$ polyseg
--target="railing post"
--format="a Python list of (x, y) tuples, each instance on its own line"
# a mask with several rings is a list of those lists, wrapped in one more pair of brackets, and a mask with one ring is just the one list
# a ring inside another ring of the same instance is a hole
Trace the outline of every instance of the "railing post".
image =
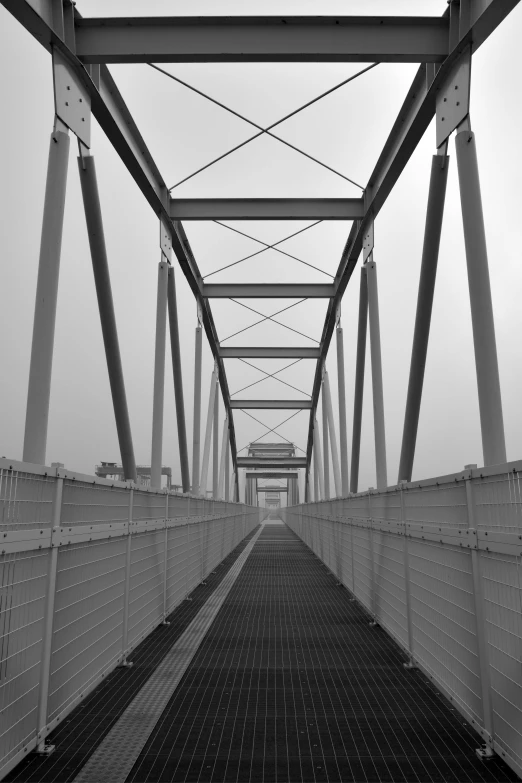
[(53, 503), (53, 517), (49, 569), (47, 582), (46, 603), (43, 624), (39, 695), (38, 700), (37, 727), (37, 753), (48, 755), (54, 751), (55, 746), (46, 744), (45, 740), (47, 724), (48, 701), (52, 647), (54, 613), (59, 545), (59, 541), (54, 539), (60, 534), (61, 513), (63, 494), (63, 478), (57, 475)]
[(491, 693), (490, 670), (484, 611), (484, 603), (480, 556), (477, 547), (475, 504), (472, 480), (472, 470), (477, 468), (476, 464), (465, 465), (465, 469), (470, 474), (465, 478), (468, 519), (468, 530), (474, 535), (475, 541), (471, 543), (471, 559), (477, 644), (477, 653), (479, 665), (481, 686), (481, 695), (483, 714), (483, 728), (486, 734), (485, 743), (482, 748), (476, 749), (477, 757), (482, 758), (493, 757), (494, 732), (493, 711)]
[(376, 590), (375, 567), (373, 527), (371, 500), (371, 493), (374, 487), (370, 487), (367, 494), (368, 498), (368, 521), (369, 525), (368, 530), (371, 567), (371, 595), (370, 602), (372, 619), (369, 624), (372, 628), (378, 624), (377, 620), (376, 605)]
[(70, 141), (67, 128), (56, 118), (50, 142), (37, 283), (32, 340), (23, 452), (23, 461), (39, 464), (45, 464), (53, 353), (60, 263)]
[(162, 625), (168, 625), (171, 623), (167, 619), (167, 589), (168, 567), (168, 529), (169, 507), (169, 494), (167, 490), (166, 494), (165, 513), (164, 549), (164, 557), (163, 590), (163, 618)]
[(133, 518), (134, 488), (131, 488), (129, 494), (128, 529), (126, 543), (125, 566), (123, 607), (122, 644), (122, 659), (119, 667), (131, 667), (134, 663), (127, 661), (128, 637), (129, 605), (130, 595), (130, 578), (131, 564), (132, 542), (132, 535), (131, 526)]
[(403, 536), (403, 549), (404, 571), (405, 590), (407, 629), (408, 647), (409, 661), (403, 664), (405, 669), (412, 669), (416, 668), (414, 660), (414, 649), (413, 644), (414, 640), (412, 616), (411, 603), (410, 573), (409, 562), (409, 544), (407, 530), (406, 512), (404, 496), (404, 485), (407, 481), (399, 481), (401, 520)]

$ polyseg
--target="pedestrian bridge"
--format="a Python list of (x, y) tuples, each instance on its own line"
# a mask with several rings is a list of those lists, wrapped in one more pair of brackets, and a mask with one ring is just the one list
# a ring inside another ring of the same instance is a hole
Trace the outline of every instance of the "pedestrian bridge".
[[(470, 121), (471, 58), (517, 5), (517, 0), (450, 0), (437, 16), (88, 17), (70, 0), (0, 0), (6, 23), (19, 25), (51, 54), (55, 118), (50, 140), (23, 442), (17, 455), (0, 458), (0, 780), (24, 782), (178, 781), (276, 783), (369, 781), (504, 781), (522, 778), (522, 461), (508, 461), (476, 144)], [(59, 274), (71, 135), (77, 137), (79, 177), (114, 415), (114, 445), (122, 458), (84, 474), (48, 458), (48, 437)], [(483, 465), (467, 464), (458, 473), (412, 480), (450, 158), (447, 145), (454, 134), (469, 290)], [(95, 135), (104, 133), (158, 221), (159, 245), (150, 464), (138, 465), (111, 281), (118, 278), (105, 241), (105, 221), (93, 152)], [(376, 254), (379, 214), (433, 119), (435, 135), (420, 268), (420, 277), (397, 480), (389, 478)], [(418, 70), (365, 187), (273, 131), (280, 124), (383, 64), (416, 64)], [(136, 63), (254, 127), (253, 136), (169, 187), (161, 175), (109, 68)], [(360, 63), (361, 69), (269, 126), (259, 125), (166, 68), (170, 63)], [(261, 135), (344, 181), (347, 196), (317, 198), (184, 198), (176, 189)], [(351, 224), (334, 275), (277, 246), (330, 220)], [(211, 223), (265, 247), (230, 264), (216, 244), (221, 267), (202, 275), (186, 227)], [(296, 282), (230, 280), (230, 269), (269, 250), (301, 265)], [(360, 468), (367, 336), (371, 369), (374, 486), (361, 490)], [(311, 348), (297, 338), (314, 339), (274, 316), (316, 299), (325, 302), (320, 337)], [(176, 459), (172, 469), (164, 464), (165, 363), (169, 333), (176, 415)], [(193, 407), (187, 406), (186, 323), (178, 281), (186, 282), (195, 298)], [(353, 367), (346, 362), (340, 302), (354, 283), (360, 295)], [(254, 312), (256, 320), (225, 335), (212, 307), (221, 300)], [(265, 243), (249, 235), (251, 221), (295, 221), (296, 230), (280, 242)], [(264, 377), (229, 392), (232, 362), (252, 367)], [(205, 332), (213, 362), (204, 432), (201, 427)], [(300, 362), (312, 369), (307, 392), (293, 375), (277, 376)], [(248, 331), (266, 323), (284, 331), (259, 345)], [(283, 386), (280, 397), (263, 397), (258, 385), (264, 379)], [(350, 450), (348, 445), (347, 376), (354, 391)], [(286, 419), (273, 425), (255, 417), (280, 410)], [(270, 316), (256, 309), (266, 298), (281, 308)], [(262, 427), (263, 434), (251, 438), (246, 417)], [(331, 387), (326, 362), (336, 368), (337, 388)], [(296, 427), (290, 439), (281, 430), (291, 419)], [(191, 439), (187, 434), (187, 410), (193, 414)]]

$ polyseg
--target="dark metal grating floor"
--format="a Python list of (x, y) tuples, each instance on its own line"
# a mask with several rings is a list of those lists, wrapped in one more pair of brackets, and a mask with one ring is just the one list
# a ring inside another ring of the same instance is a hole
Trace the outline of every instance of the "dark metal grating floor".
[[(480, 741), (468, 725), (419, 672), (405, 671), (403, 653), (381, 629), (368, 627), (368, 617), (302, 542), (285, 525), (267, 524), (223, 606), (127, 780), (132, 781), (225, 781), (278, 783), (308, 781), (459, 781), (504, 781), (519, 779), (499, 758), (484, 764), (473, 753)], [(95, 748), (138, 685), (128, 685), (135, 676), (141, 683), (179, 633), (172, 627), (155, 631), (156, 642), (146, 640), (134, 654), (135, 669), (114, 673), (52, 737), (59, 749), (46, 761), (31, 756), (8, 777), (10, 781), (72, 781), (87, 754)], [(197, 608), (196, 602), (185, 603), (171, 618), (186, 627), (186, 614)], [(213, 589), (210, 584), (197, 590)]]

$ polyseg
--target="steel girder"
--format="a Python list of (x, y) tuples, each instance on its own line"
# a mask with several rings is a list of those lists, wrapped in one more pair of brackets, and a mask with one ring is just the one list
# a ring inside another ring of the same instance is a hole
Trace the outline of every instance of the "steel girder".
[(170, 199), (170, 214), (173, 219), (182, 220), (341, 220), (361, 219), (364, 215), (364, 200), (360, 198), (286, 199), (199, 199)]
[(232, 409), (239, 409), (243, 410), (248, 409), (264, 409), (268, 410), (283, 409), (295, 409), (299, 410), (304, 409), (309, 409), (313, 406), (311, 400), (287, 400), (283, 399), (277, 400), (257, 400), (233, 399), (230, 404)]
[[(294, 19), (295, 25), (288, 25), (289, 20), (248, 17), (246, 21), (252, 33), (249, 40), (241, 33), (242, 48), (246, 57), (232, 51), (219, 53), (213, 61), (251, 60), (282, 61), (369, 60), (423, 62), (416, 75), (364, 193), (363, 208), (356, 203), (359, 199), (345, 200), (336, 209), (361, 209), (352, 226), (329, 296), (330, 301), (322, 334), (312, 397), (306, 458), (292, 458), (290, 467), (308, 467), (311, 458), (313, 422), (319, 395), (322, 371), (335, 323), (338, 307), (361, 251), (363, 235), (382, 207), (434, 115), (436, 94), (457, 59), (468, 46), (473, 52), (481, 45), (520, 0), (481, 0), (475, 3), (453, 3), (438, 20), (413, 20), (355, 18), (334, 27), (332, 19)], [(137, 27), (143, 31), (148, 22), (141, 18), (130, 23), (124, 19), (83, 20), (72, 5), (62, 6), (60, 0), (39, 0), (37, 6), (27, 0), (0, 0), (19, 22), (48, 50), (58, 49), (85, 87), (91, 99), (92, 112), (157, 216), (171, 227), (173, 250), (195, 296), (200, 304), (206, 333), (218, 367), (225, 407), (229, 415), (232, 459), (236, 467), (254, 467), (248, 458), (237, 458), (233, 420), (222, 350), (220, 346), (203, 282), (182, 225), (176, 216), (176, 200), (170, 199), (167, 188), (122, 97), (105, 65), (84, 65), (88, 60), (100, 62), (105, 58), (99, 53), (90, 57), (85, 48), (96, 32), (100, 51), (111, 37), (99, 28)], [(370, 55), (367, 47), (363, 58), (356, 44), (348, 42), (350, 28), (352, 33), (361, 22), (354, 36), (366, 47), (372, 36), (380, 35), (381, 50)], [(384, 55), (384, 41), (388, 41), (388, 53), (396, 47), (400, 37), (397, 25), (411, 25), (401, 55)], [(242, 29), (232, 30), (233, 20), (205, 18), (207, 32), (219, 27), (229, 27), (230, 41)], [(257, 200), (257, 219), (268, 218), (260, 213), (268, 208), (277, 211), (274, 206), (279, 200)], [(135, 51), (130, 60), (112, 60), (112, 62), (161, 60), (160, 55), (145, 54)], [(300, 37), (301, 44), (291, 52), (278, 35)], [(422, 35), (425, 44), (416, 61), (413, 55), (415, 31)], [(126, 43), (137, 30), (120, 30), (122, 52)], [(332, 34), (345, 41), (342, 56), (332, 45)], [(179, 50), (177, 61), (198, 61), (198, 56)], [(224, 209), (224, 200), (210, 200), (205, 209)], [(194, 44), (195, 36), (187, 36), (191, 20), (182, 19), (189, 22), (183, 34), (189, 46)], [(319, 42), (330, 35), (327, 53), (319, 51)], [(160, 24), (169, 28), (169, 24), (156, 18), (150, 22), (151, 29)], [(447, 40), (447, 48), (434, 40), (442, 34)], [(203, 201), (193, 200), (192, 209), (203, 208)], [(260, 51), (261, 43), (266, 47), (272, 37), (271, 51)], [(320, 209), (308, 200), (301, 208)], [(263, 462), (260, 467), (283, 467), (272, 460), (270, 466)], [(297, 210), (297, 199), (284, 208)], [(171, 20), (170, 28), (181, 25), (180, 20)], [(252, 219), (253, 208), (242, 211)], [(236, 220), (243, 209), (235, 206)], [(202, 61), (213, 60), (207, 51)], [(244, 45), (257, 40), (255, 47)], [(310, 42), (315, 40), (317, 44), (310, 50)], [(384, 28), (378, 34), (376, 24)], [(308, 34), (308, 52), (304, 45)], [(328, 207), (332, 213), (335, 205), (331, 203)], [(346, 214), (336, 219), (349, 219)]]
[(219, 354), (222, 359), (233, 358), (252, 358), (265, 359), (278, 358), (276, 359), (289, 358), (310, 359), (317, 360), (320, 356), (320, 348), (294, 347), (280, 347), (276, 346), (272, 347), (227, 347), (219, 346)]

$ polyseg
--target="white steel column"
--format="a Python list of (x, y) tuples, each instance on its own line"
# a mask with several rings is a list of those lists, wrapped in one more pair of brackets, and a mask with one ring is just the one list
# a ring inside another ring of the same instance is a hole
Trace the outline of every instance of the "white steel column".
[(228, 427), (228, 418), (225, 414), (222, 437), (221, 452), (219, 470), (218, 491), (216, 496), (220, 499), (225, 499), (225, 466), (227, 455)]
[(362, 422), (362, 418), (364, 383), (368, 313), (367, 269), (364, 265), (361, 269), (358, 325), (355, 381), (351, 463), (350, 492), (354, 493), (358, 491), (358, 486), (360, 455), (360, 446)]
[(327, 409), (325, 398), (324, 375), (323, 373), (322, 392), (322, 412), (323, 444), (323, 468), (324, 484), (323, 499), (329, 499), (331, 495), (330, 490), (330, 471), (329, 448), (328, 426)]
[[(345, 379), (344, 354), (343, 330), (338, 322), (336, 333), (337, 361), (338, 391), (340, 452), (341, 474), (341, 493), (344, 498), (349, 494), (348, 450), (347, 441), (347, 427), (346, 404)], [(338, 497), (340, 493), (336, 490)]]
[(208, 472), (210, 456), (210, 448), (212, 435), (214, 408), (214, 402), (217, 391), (218, 377), (216, 366), (211, 377), (206, 427), (205, 436), (202, 466), (200, 480), (200, 494), (206, 497), (207, 490)]
[(199, 322), (195, 332), (195, 361), (194, 384), (194, 402), (193, 425), (193, 444), (192, 467), (192, 494), (196, 495), (200, 495), (200, 442), (201, 420), (201, 385), (202, 363), (202, 328)]
[(224, 478), (224, 498), (227, 503), (230, 499), (231, 492), (230, 489), (230, 440), (228, 427), (228, 423), (227, 421), (226, 442), (225, 467)]
[(387, 488), (387, 475), (385, 429), (382, 369), (380, 331), (376, 264), (371, 256), (366, 266), (367, 270), (368, 301), (370, 336), (374, 422), (375, 451), (376, 465), (377, 489), (381, 490)]
[(465, 121), (467, 127), (459, 132), (455, 137), (461, 203), (468, 274), (479, 404), (484, 462), (485, 466), (506, 462), (506, 452), (501, 394), (487, 251), (482, 205), (475, 138), (469, 127), (469, 123)]
[(341, 497), (342, 488), (341, 481), (341, 477), (336, 437), (330, 386), (329, 381), (329, 377), (326, 369), (323, 378), (323, 406), (326, 402), (327, 422), (329, 431), (331, 448), (334, 477), (335, 493), (336, 497)]
[(212, 497), (215, 499), (219, 497), (219, 392), (218, 394), (219, 386), (218, 385), (214, 401), (213, 435), (213, 453), (212, 476)]
[(154, 377), (153, 406), (151, 458), (151, 488), (161, 488), (162, 451), (164, 406), (165, 364), (166, 338), (167, 298), (168, 274), (168, 263), (163, 259), (159, 264), (158, 271), (156, 330)]
[[(50, 559), (46, 593), (46, 601), (43, 628), (38, 703), (37, 726), (38, 737), (37, 753), (48, 754), (53, 753), (54, 747), (45, 743), (47, 725), (48, 703), (54, 615), (54, 606), (55, 602), (57, 569), (59, 545), (52, 545), (50, 551)], [(53, 519), (52, 536), (60, 533), (61, 516), (63, 493), (63, 478), (57, 476), (53, 504)], [(53, 538), (50, 543), (54, 544)]]
[(320, 435), (319, 427), (317, 419), (315, 419), (314, 426), (314, 459), (318, 476), (318, 500), (324, 500), (325, 498), (324, 476), (322, 459), (320, 441), (321, 440)]
[(60, 263), (70, 140), (67, 128), (56, 118), (54, 131), (51, 135), (42, 226), (38, 274), (33, 329), (23, 452), (23, 461), (38, 464), (45, 464), (53, 353)]

